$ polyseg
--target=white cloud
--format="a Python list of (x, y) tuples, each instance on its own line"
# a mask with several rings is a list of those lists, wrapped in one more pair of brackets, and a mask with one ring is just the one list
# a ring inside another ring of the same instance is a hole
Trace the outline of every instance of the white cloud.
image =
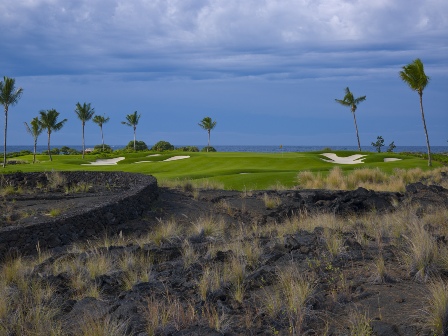
[[(22, 73), (79, 73), (136, 72), (166, 74), (167, 78), (175, 73), (179, 76), (191, 76), (191, 72), (205, 77), (219, 74), (229, 76), (264, 75), (275, 72), (279, 76), (300, 70), (310, 71), (306, 66), (327, 68), (342, 67), (347, 60), (363, 64), (363, 57), (370, 58), (377, 67), (380, 59), (372, 59), (370, 50), (387, 49), (390, 54), (401, 49), (423, 53), (434, 48), (445, 57), (447, 51), (441, 51), (448, 29), (448, 2), (444, 0), (419, 1), (415, 0), (236, 0), (80, 0), (75, 2), (67, 0), (26, 0), (0, 3), (0, 29), (10, 32), (0, 42), (0, 46), (5, 53), (0, 56), (0, 65)], [(393, 57), (384, 59), (384, 63), (395, 61)], [(388, 56), (383, 51), (380, 56)]]

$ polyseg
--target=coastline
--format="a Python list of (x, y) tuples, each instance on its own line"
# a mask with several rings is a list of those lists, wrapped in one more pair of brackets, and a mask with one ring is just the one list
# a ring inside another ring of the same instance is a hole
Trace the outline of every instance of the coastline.
[[(244, 145), (240, 146), (234, 145), (217, 145), (213, 147), (219, 152), (247, 152), (270, 153), (297, 152), (310, 152), (330, 149), (334, 151), (346, 150), (353, 151), (357, 151), (357, 146), (335, 146), (329, 145), (297, 146), (287, 145), (280, 147), (280, 145)], [(419, 152), (426, 153), (426, 146), (397, 146), (394, 151), (395, 153), (406, 152)], [(33, 145), (7, 145), (7, 153), (14, 152), (18, 152), (24, 150), (33, 150)], [(431, 153), (448, 153), (448, 146), (431, 146)], [(66, 146), (78, 150), (83, 150), (81, 145), (52, 145), (51, 148), (61, 148), (62, 146)], [(362, 151), (369, 152), (377, 152), (373, 146), (364, 146)], [(37, 152), (41, 153), (47, 150), (46, 145), (37, 145)], [(113, 150), (121, 149), (125, 147), (125, 145), (111, 145)], [(95, 145), (86, 145), (85, 148), (93, 148)], [(175, 145), (175, 148), (186, 146), (187, 145)], [(201, 145), (194, 145), (201, 149), (205, 146)], [(3, 153), (3, 146), (0, 146), (0, 153)]]

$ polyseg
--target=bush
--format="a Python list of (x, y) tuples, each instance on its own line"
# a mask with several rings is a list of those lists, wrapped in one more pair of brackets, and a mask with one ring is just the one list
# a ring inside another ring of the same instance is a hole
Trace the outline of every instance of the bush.
[(71, 148), (67, 146), (62, 146), (60, 150), (60, 153), (64, 155), (72, 155), (81, 154), (81, 151), (79, 151), (75, 149)]
[[(54, 155), (59, 155), (61, 152), (62, 151), (58, 148), (54, 148), (50, 149), (51, 154)], [(46, 154), (44, 155), (48, 154), (48, 150), (44, 150), (43, 152), (42, 150), (42, 154)]]
[(111, 147), (109, 145), (105, 144), (104, 145), (104, 152), (103, 149), (103, 145), (95, 145), (92, 154), (101, 153), (101, 152), (110, 153), (113, 151)]
[(183, 146), (185, 147), (181, 147), (177, 148), (178, 150), (188, 152), (199, 152), (199, 151), (198, 147), (194, 146)]
[(202, 147), (201, 152), (216, 152), (216, 149), (214, 147), (210, 146), (207, 146), (203, 148)]
[[(148, 147), (144, 141), (136, 141), (135, 144), (135, 150), (138, 151), (143, 151), (148, 150)], [(132, 139), (127, 145), (125, 148), (125, 150), (134, 150), (134, 142)]]
[(158, 141), (151, 149), (151, 150), (156, 151), (161, 151), (174, 150), (174, 146), (169, 143), (170, 142), (164, 141)]

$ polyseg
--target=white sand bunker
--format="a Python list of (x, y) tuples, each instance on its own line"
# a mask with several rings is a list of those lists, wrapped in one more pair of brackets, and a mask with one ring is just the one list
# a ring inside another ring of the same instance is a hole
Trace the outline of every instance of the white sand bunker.
[[(163, 160), (163, 162), (175, 161), (178, 160), (190, 158), (190, 156), (173, 156), (173, 157)], [(159, 162), (157, 161), (139, 161), (134, 163), (140, 164), (138, 163), (150, 163)], [(148, 155), (151, 156), (158, 156), (161, 154), (154, 154), (152, 155)]]
[(165, 162), (178, 160), (190, 158), (190, 156), (174, 156), (165, 160), (162, 160)]
[(117, 163), (118, 162), (125, 159), (125, 157), (117, 157), (119, 158), (105, 159), (98, 159), (94, 162), (91, 162), (87, 164), (80, 164), (83, 165), (116, 165)]
[(395, 158), (384, 158), (384, 162), (390, 162), (402, 160), (403, 159)]
[(148, 155), (148, 157), (159, 156), (162, 154), (150, 154), (152, 155)]
[(363, 160), (367, 155), (363, 155), (357, 154), (346, 157), (339, 157), (334, 153), (324, 153), (321, 155), (325, 156), (331, 160), (322, 159), (323, 161), (332, 163), (343, 164), (356, 164), (363, 163), (362, 159)]

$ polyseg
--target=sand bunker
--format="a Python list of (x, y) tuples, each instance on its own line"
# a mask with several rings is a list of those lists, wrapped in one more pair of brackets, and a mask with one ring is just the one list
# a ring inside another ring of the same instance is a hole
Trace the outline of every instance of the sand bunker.
[(332, 163), (343, 164), (356, 164), (363, 163), (362, 161), (366, 156), (367, 155), (363, 155), (357, 154), (346, 157), (338, 157), (336, 154), (332, 153), (324, 153), (321, 155), (325, 156), (331, 160), (322, 159), (323, 161)]
[(125, 159), (125, 157), (117, 157), (119, 158), (105, 159), (98, 159), (94, 162), (91, 162), (87, 164), (80, 164), (83, 165), (116, 165), (117, 163), (118, 162)]
[(390, 162), (402, 160), (398, 158), (384, 158), (384, 162)]
[[(175, 161), (178, 160), (190, 158), (190, 156), (173, 156), (173, 157), (163, 160), (163, 162)], [(161, 162), (159, 161), (139, 161), (137, 162), (134, 163), (148, 163)], [(148, 155), (151, 156), (158, 156), (161, 154), (154, 154), (152, 155)]]
[(162, 154), (150, 154), (152, 155), (148, 155), (148, 157), (156, 156), (160, 156)]
[(190, 156), (176, 156), (169, 158), (165, 160), (162, 160), (165, 162), (178, 160), (190, 158)]

